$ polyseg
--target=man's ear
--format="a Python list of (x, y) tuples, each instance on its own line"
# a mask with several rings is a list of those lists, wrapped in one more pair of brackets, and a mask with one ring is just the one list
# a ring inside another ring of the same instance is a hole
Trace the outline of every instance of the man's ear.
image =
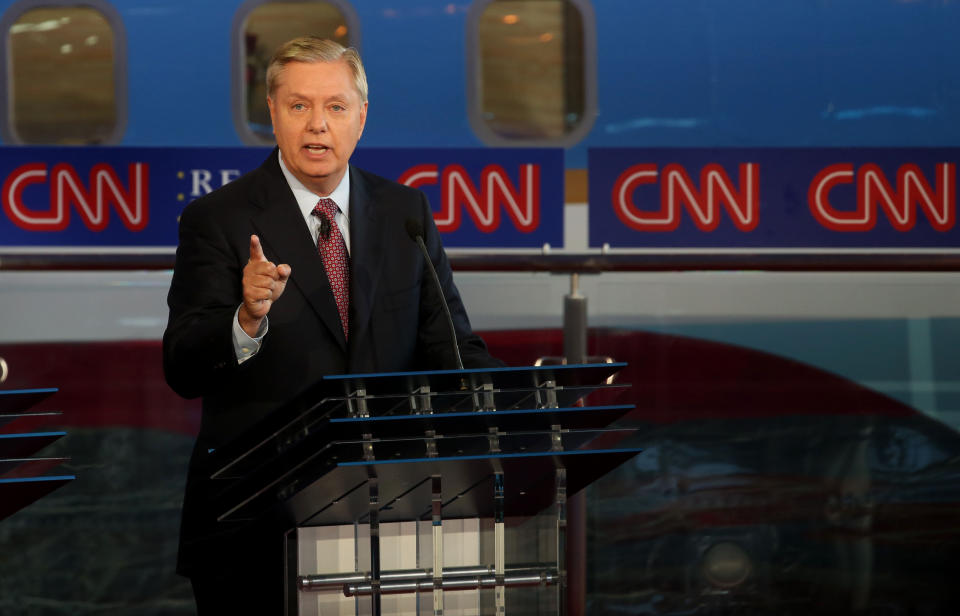
[(266, 99), (271, 121), (271, 130), (275, 135), (275, 128), (274, 128), (276, 124), (274, 114), (275, 112), (274, 103), (269, 95)]
[(361, 119), (360, 128), (358, 136), (358, 141), (362, 134), (365, 126), (366, 116), (367, 118), (368, 101), (364, 101), (360, 113)]

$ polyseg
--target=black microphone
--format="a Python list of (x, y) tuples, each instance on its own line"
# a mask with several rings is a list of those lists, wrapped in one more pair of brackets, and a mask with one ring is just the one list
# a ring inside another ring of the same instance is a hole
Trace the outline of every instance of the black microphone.
[(331, 222), (327, 216), (327, 215), (322, 212), (319, 212), (318, 215), (320, 219), (320, 224), (319, 233), (325, 242), (328, 240), (331, 232)]
[(405, 222), (405, 228), (407, 233), (413, 241), (417, 243), (423, 255), (433, 279), (435, 287), (440, 296), (449, 329), (457, 366), (460, 371), (464, 369), (457, 341), (456, 332), (451, 313), (448, 305), (437, 273), (428, 252), (423, 239), (423, 229), (421, 224), (414, 219), (408, 218)]

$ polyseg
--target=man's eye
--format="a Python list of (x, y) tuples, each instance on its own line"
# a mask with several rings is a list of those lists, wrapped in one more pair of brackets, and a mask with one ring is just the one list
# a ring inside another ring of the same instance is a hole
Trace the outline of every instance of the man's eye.
[(301, 103), (297, 103), (292, 106), (293, 110), (300, 111), (306, 109), (305, 105)]
[(340, 112), (346, 109), (342, 105), (336, 104), (331, 106), (331, 109), (336, 112)]

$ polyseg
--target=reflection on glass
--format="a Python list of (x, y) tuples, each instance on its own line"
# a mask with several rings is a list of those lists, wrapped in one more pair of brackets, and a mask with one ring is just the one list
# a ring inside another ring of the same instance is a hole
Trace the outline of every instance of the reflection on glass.
[[(960, 432), (920, 409), (824, 368), (840, 364), (854, 374), (877, 370), (911, 381), (918, 370), (910, 346), (902, 343), (905, 329), (877, 323), (858, 296), (870, 293), (863, 279), (842, 309), (856, 305), (864, 318), (810, 321), (808, 314), (771, 320), (751, 316), (735, 324), (715, 300), (710, 306), (712, 325), (684, 322), (696, 301), (672, 288), (677, 312), (650, 310), (659, 321), (654, 327), (639, 308), (637, 298), (651, 287), (634, 283), (602, 283), (626, 292), (590, 294), (594, 313), (622, 313), (621, 326), (591, 330), (588, 347), (628, 363), (619, 377), (633, 385), (617, 403), (634, 402), (637, 408), (620, 422), (638, 432), (620, 443), (645, 450), (587, 488), (587, 599), (590, 613), (684, 615), (751, 613), (801, 614), (954, 613), (956, 589), (936, 573), (952, 569), (960, 543), (960, 518), (954, 514), (960, 493)], [(767, 280), (759, 294), (784, 295), (784, 285)], [(750, 303), (748, 288), (743, 284), (731, 304)], [(925, 380), (923, 387), (950, 387), (950, 382)], [(808, 353), (805, 364), (792, 355), (800, 346)], [(724, 342), (703, 337), (723, 331)], [(768, 350), (752, 348), (762, 339)], [(893, 361), (879, 366), (878, 355)]]
[(567, 0), (495, 0), (485, 8), (479, 21), (478, 34), (480, 61), (480, 91), (482, 116), (488, 127), (500, 136), (518, 139), (559, 138), (572, 131), (583, 119), (585, 100), (583, 66), (583, 23), (579, 10)]
[(267, 94), (265, 82), (266, 72), (274, 50), (283, 43), (298, 36), (313, 35), (334, 40), (346, 46), (350, 46), (350, 33), (344, 16), (338, 8), (329, 2), (317, 1), (313, 2), (268, 2), (254, 9), (247, 18), (244, 29), (244, 55), (247, 120), (251, 131), (260, 136), (266, 141), (273, 141), (270, 117), (266, 101)]
[(10, 79), (12, 126), (19, 139), (28, 144), (93, 144), (105, 142), (115, 130), (117, 118), (114, 73), (114, 35), (109, 23), (100, 11), (85, 7), (37, 8), (24, 12), (6, 34), (10, 55)]

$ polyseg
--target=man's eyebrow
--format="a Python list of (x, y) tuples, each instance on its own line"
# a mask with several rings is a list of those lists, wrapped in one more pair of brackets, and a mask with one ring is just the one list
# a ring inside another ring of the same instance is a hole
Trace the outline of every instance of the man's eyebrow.
[[(348, 98), (346, 94), (341, 92), (342, 93), (336, 93), (329, 95), (322, 99), (325, 102), (335, 100), (344, 101)], [(285, 99), (301, 99), (312, 100), (312, 97), (298, 92), (291, 92), (286, 95)]]

